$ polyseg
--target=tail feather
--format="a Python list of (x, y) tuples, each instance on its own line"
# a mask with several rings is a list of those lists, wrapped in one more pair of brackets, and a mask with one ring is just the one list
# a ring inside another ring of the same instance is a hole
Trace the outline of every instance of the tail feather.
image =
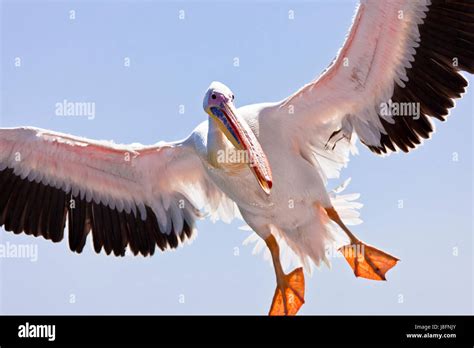
[[(348, 243), (348, 239), (342, 230), (333, 222), (325, 216), (321, 216), (316, 223), (306, 226), (300, 227), (300, 231), (282, 231), (271, 225), (273, 235), (275, 236), (280, 247), (280, 257), (284, 268), (288, 269), (294, 267), (299, 267), (303, 266), (308, 273), (311, 274), (315, 266), (319, 267), (322, 260), (330, 268), (330, 258), (337, 253), (338, 248)], [(329, 193), (332, 205), (346, 225), (356, 225), (361, 223), (359, 210), (364, 205), (357, 201), (360, 195), (356, 193), (340, 195), (345, 190), (350, 182), (349, 178), (343, 183)], [(255, 244), (253, 250), (253, 254), (258, 254), (263, 252), (264, 259), (271, 263), (271, 255), (263, 240), (257, 234), (253, 233), (243, 241), (243, 245)]]

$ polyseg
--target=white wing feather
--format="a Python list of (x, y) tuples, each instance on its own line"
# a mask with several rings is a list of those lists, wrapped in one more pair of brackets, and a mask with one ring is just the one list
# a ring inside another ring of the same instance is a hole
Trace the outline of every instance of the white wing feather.
[(172, 143), (160, 143), (152, 146), (134, 145), (118, 145), (111, 142), (97, 141), (35, 128), (24, 127), (21, 128), (0, 129), (0, 170), (12, 169), (13, 173), (25, 180), (51, 186), (90, 202), (100, 203), (110, 208), (140, 216), (142, 220), (146, 219), (146, 206), (150, 207), (155, 213), (160, 230), (166, 234), (176, 231), (181, 231), (184, 221), (191, 221), (206, 214), (211, 214), (214, 220), (220, 218), (229, 221), (237, 211), (234, 203), (227, 198), (209, 179), (196, 152), (193, 135), (184, 141)]

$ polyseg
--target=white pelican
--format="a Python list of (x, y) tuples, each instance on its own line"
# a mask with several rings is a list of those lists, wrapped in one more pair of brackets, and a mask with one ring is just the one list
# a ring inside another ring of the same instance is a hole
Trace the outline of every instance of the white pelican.
[[(176, 247), (192, 236), (196, 220), (208, 213), (225, 219), (240, 214), (250, 227), (264, 240), (272, 255), (277, 285), (270, 312), (276, 315), (294, 315), (304, 302), (304, 279), (302, 266), (286, 275), (280, 263), (279, 241), (284, 241), (301, 259), (302, 263), (326, 261), (325, 248), (343, 235), (348, 242), (341, 250), (357, 276), (385, 281), (385, 273), (397, 263), (397, 258), (364, 243), (347, 228), (343, 221), (352, 210), (351, 203), (326, 191), (326, 179), (336, 177), (347, 162), (356, 137), (373, 152), (380, 155), (398, 151), (409, 152), (430, 136), (434, 129), (432, 118), (444, 121), (450, 109), (465, 90), (467, 83), (460, 71), (474, 72), (474, 2), (470, 0), (396, 0), (392, 1), (364, 0), (358, 7), (351, 29), (337, 57), (320, 77), (282, 101), (235, 107), (233, 92), (221, 83), (213, 82), (204, 96), (204, 110), (210, 116), (184, 140), (147, 146), (135, 145), (116, 145), (29, 127), (0, 129), (0, 223), (8, 231), (40, 236), (55, 242), (61, 241), (67, 221), (69, 248), (80, 254), (90, 233), (95, 251), (123, 257), (127, 247), (135, 254), (152, 255), (156, 246), (162, 250)], [(290, 199), (296, 208), (288, 208)]]

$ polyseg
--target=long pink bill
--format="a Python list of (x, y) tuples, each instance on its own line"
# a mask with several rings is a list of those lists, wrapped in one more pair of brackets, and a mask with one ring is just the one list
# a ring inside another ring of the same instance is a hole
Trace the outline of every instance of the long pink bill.
[(233, 135), (236, 139), (240, 147), (248, 153), (249, 165), (257, 180), (263, 190), (266, 194), (270, 194), (272, 186), (272, 175), (270, 166), (267, 158), (262, 148), (255, 135), (246, 122), (238, 116), (233, 105), (229, 103), (222, 104), (222, 111), (225, 115), (232, 130)]

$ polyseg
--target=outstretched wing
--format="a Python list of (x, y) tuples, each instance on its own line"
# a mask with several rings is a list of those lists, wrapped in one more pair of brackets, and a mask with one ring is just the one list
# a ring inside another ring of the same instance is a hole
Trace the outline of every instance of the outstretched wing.
[(323, 161), (329, 161), (335, 171), (347, 161), (347, 146), (354, 132), (362, 142), (378, 155), (399, 150), (408, 152), (430, 136), (434, 129), (431, 117), (444, 121), (450, 109), (465, 90), (467, 83), (460, 71), (474, 72), (474, 2), (470, 0), (362, 0), (358, 8), (350, 31), (342, 48), (334, 61), (319, 78), (286, 99), (281, 105), (284, 114), (295, 114), (286, 118), (285, 128), (287, 135), (310, 144), (311, 149)]
[(63, 237), (66, 221), (68, 225), (70, 250), (80, 253), (83, 249), (88, 235), (92, 232), (95, 251), (123, 256), (128, 245), (134, 254), (153, 255), (156, 245), (162, 250), (175, 247), (191, 237), (195, 229), (195, 220), (207, 212), (223, 218), (232, 217), (234, 205), (207, 177), (195, 149), (192, 136), (183, 142), (158, 144), (154, 146), (130, 145), (118, 145), (108, 142), (100, 142), (34, 128), (0, 129), (0, 225), (17, 234), (22, 232), (59, 242)]

